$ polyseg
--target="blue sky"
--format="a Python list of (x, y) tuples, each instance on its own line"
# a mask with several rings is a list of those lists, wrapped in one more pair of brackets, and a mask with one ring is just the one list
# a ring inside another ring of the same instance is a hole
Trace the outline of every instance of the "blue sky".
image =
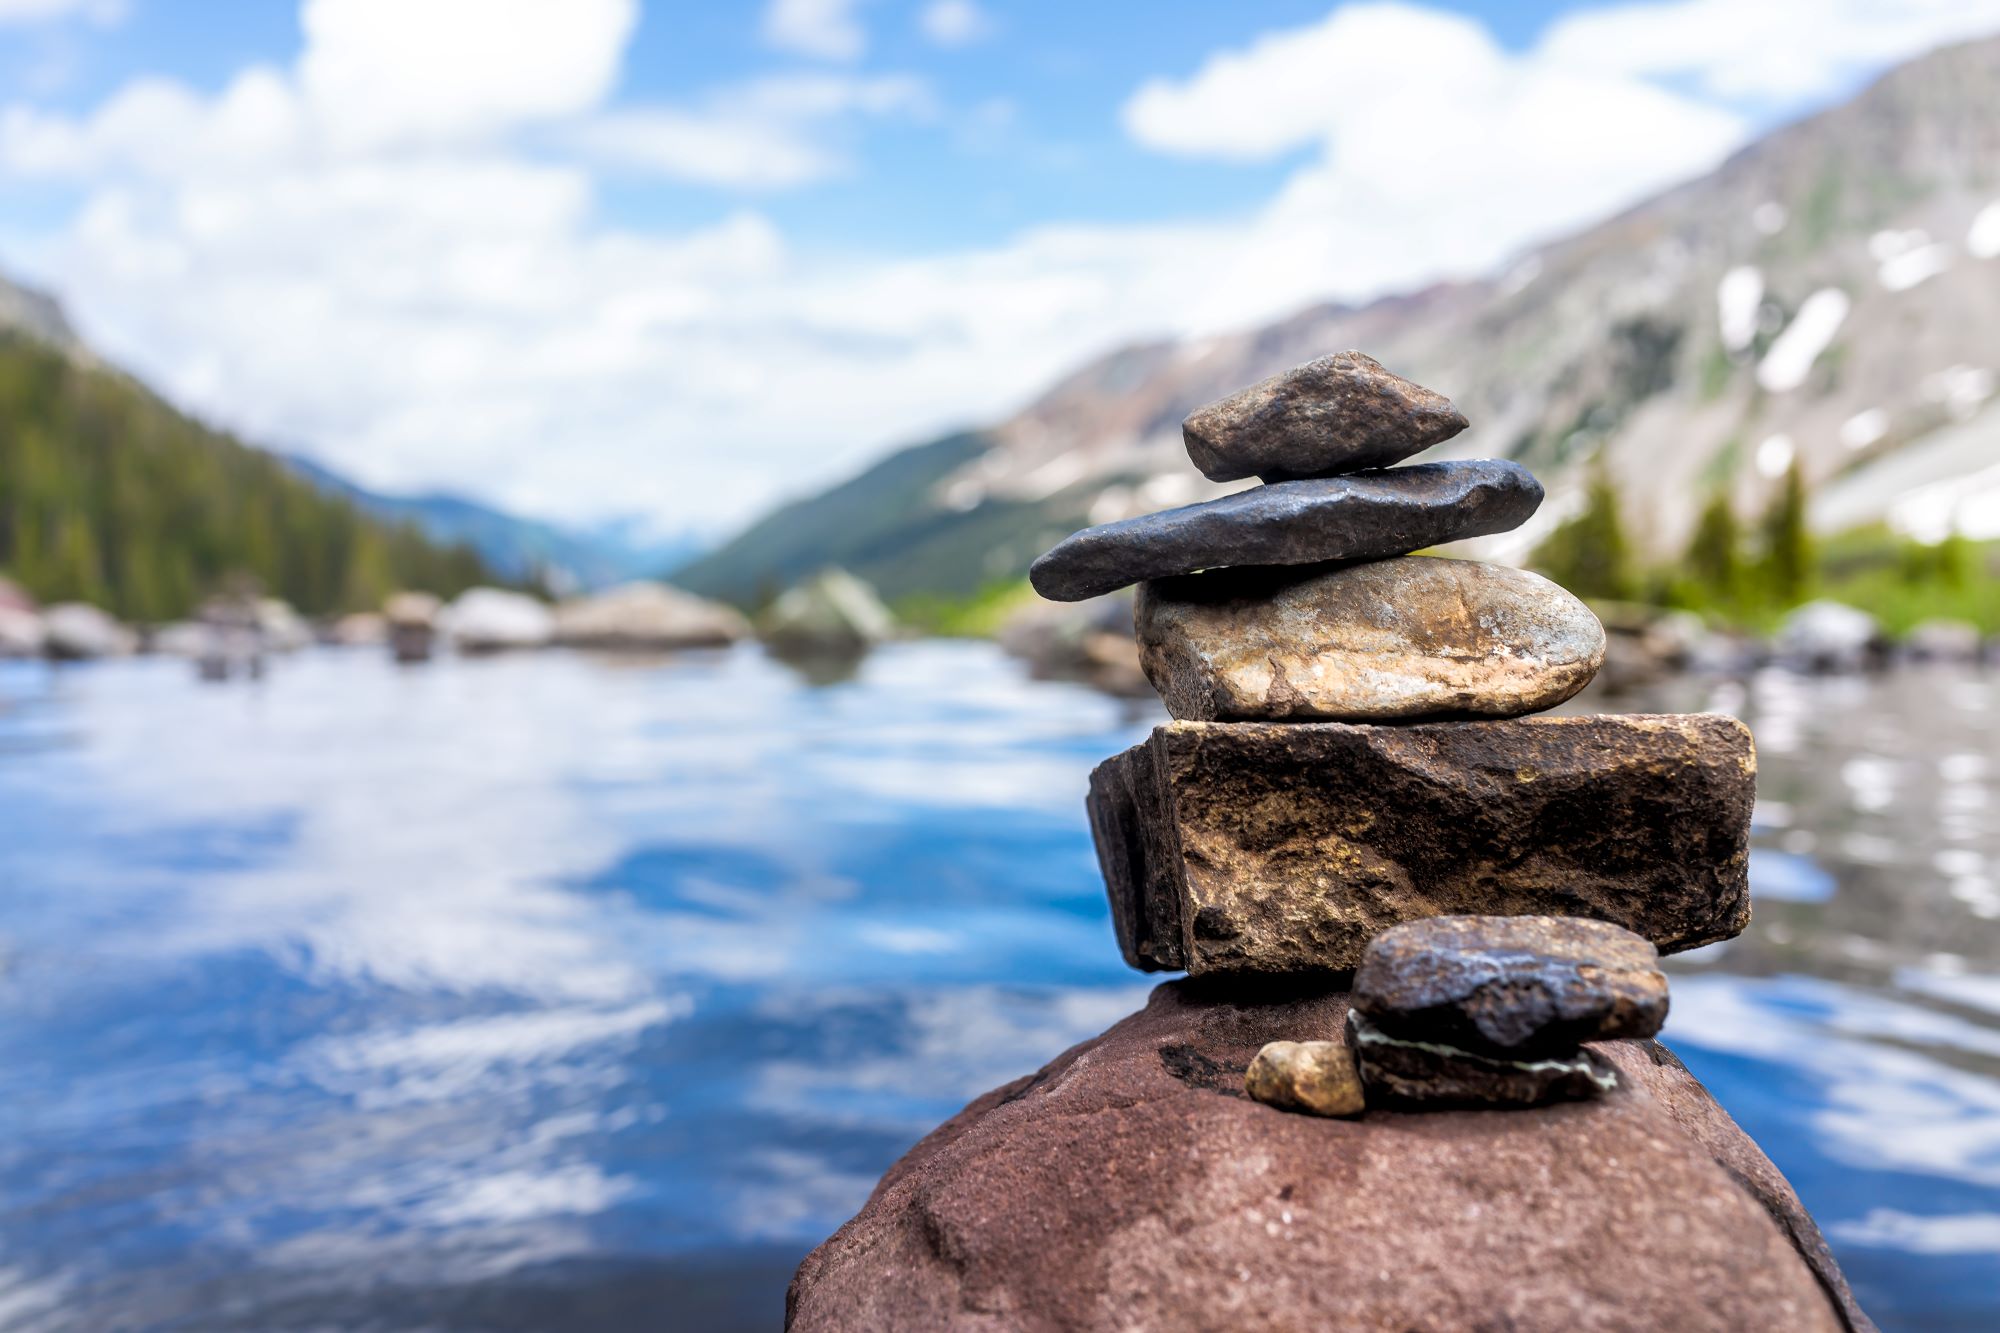
[(385, 488), (445, 486), (560, 518), (632, 513), (715, 534), (902, 441), (1006, 412), (1083, 357), (1136, 337), (1193, 335), (1271, 318), (1329, 295), (1353, 298), (1492, 269), (1523, 248), (1708, 167), (1767, 125), (1836, 100), (1885, 66), (1943, 41), (2000, 28), (2000, 0), (1658, 0), (1647, 3), (1051, 3), (1035, 0), (796, 0), (673, 5), (620, 0), (0, 0), (0, 267), (57, 290), (92, 340), (193, 410)]

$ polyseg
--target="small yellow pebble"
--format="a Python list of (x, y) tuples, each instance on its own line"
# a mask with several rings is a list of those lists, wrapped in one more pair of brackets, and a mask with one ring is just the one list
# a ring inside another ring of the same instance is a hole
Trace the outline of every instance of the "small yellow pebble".
[(1363, 1088), (1352, 1052), (1342, 1043), (1334, 1041), (1279, 1041), (1266, 1044), (1247, 1068), (1244, 1083), (1247, 1095), (1270, 1106), (1325, 1116), (1355, 1116), (1364, 1110)]

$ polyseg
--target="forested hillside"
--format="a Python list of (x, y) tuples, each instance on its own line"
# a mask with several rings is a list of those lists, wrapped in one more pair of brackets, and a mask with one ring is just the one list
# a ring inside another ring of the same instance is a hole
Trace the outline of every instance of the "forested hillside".
[(440, 548), (411, 527), (382, 524), (293, 474), (281, 461), (183, 416), (135, 381), (27, 334), (0, 331), (0, 571), (45, 601), (86, 600), (133, 621), (162, 620), (187, 615), (205, 595), (247, 577), (307, 614), (372, 607), (397, 587), (418, 587), (446, 595), (491, 579), (478, 556), (466, 548)]

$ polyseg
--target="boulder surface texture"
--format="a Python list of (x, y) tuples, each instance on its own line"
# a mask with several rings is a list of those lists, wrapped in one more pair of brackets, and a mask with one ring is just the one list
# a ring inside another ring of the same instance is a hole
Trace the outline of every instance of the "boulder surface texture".
[(1526, 469), (1510, 461), (1476, 460), (1436, 463), (1261, 486), (1209, 501), (1085, 529), (1064, 539), (1034, 562), (1029, 577), (1038, 594), (1055, 601), (1079, 601), (1138, 582), (1223, 567), (1289, 565), (1391, 557), (1448, 541), (1510, 530), (1529, 518), (1542, 501), (1544, 489)]
[(1183, 438), (1192, 461), (1210, 480), (1229, 481), (1256, 475), (1267, 481), (1330, 475), (1389, 466), (1458, 434), (1469, 425), (1465, 417), (1443, 396), (1393, 374), (1365, 354), (1349, 351), (1315, 359), (1194, 411), (1183, 423)]
[(1134, 616), (1143, 667), (1173, 716), (1185, 720), (1395, 720), (1447, 716), (1512, 717), (1550, 709), (1583, 689), (1603, 661), (1607, 636), (1594, 613), (1565, 589), (1533, 573), (1474, 561), (1410, 557), (1306, 571), (1275, 569), (1220, 570), (1140, 584)]
[(1748, 839), (1756, 760), (1748, 728), (1727, 715), (1631, 715), (1379, 725), (1171, 722), (1092, 772), (1088, 809), (1119, 941), (1128, 963), (1146, 970), (1277, 973), (1352, 970), (1372, 937), (1401, 922), (1451, 914), (1574, 915), (1614, 922), (1672, 952), (1732, 937), (1748, 923)]
[(1027, 1333), (1079, 1330), (1787, 1329), (1787, 1333), (1869, 1329), (1815, 1226), (1782, 1176), (1663, 1046), (1628, 1040), (1593, 1048), (1619, 1072), (1619, 1088), (1593, 1099), (1519, 1111), (1374, 1110), (1354, 1120), (1290, 1114), (1241, 1095), (1245, 1067), (1270, 1039), (1337, 1036), (1348, 1006), (1342, 993), (1254, 1003), (1187, 981), (1158, 987), (1146, 1009), (1026, 1077), (978, 1098), (890, 1169), (862, 1211), (802, 1263), (788, 1295), (788, 1326), (794, 1333), (902, 1329)]

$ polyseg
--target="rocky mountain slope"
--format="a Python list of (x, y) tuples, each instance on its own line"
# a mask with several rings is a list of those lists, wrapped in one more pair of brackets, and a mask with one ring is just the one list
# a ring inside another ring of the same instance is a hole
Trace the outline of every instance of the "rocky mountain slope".
[(1208, 339), (1166, 341), (1124, 348), (1081, 369), (1016, 416), (982, 434), (969, 457), (930, 446), (896, 455), (831, 494), (789, 506), (775, 531), (793, 533), (875, 491), (905, 496), (922, 473), (923, 499), (873, 523), (862, 541), (837, 522), (815, 548), (773, 543), (774, 523), (760, 525), (684, 572), (691, 585), (735, 597), (817, 563), (848, 563), (895, 592), (966, 592), (989, 580), (1019, 575), (1036, 552), (1070, 529), (1220, 493), (1190, 470), (1179, 440), (1180, 419), (1197, 405), (1316, 355), (1357, 346), (1405, 376), (1449, 394), (1475, 424), (1431, 457), (1513, 457), (1536, 469), (1551, 493), (1535, 524), (1481, 547), (1492, 558), (1518, 558), (1580, 503), (1588, 463), (1600, 457), (1623, 494), (1638, 542), (1657, 556), (1678, 550), (1712, 490), (1724, 487), (1746, 513), (1760, 505), (1796, 457), (1815, 492), (1816, 521), (1829, 528), (1883, 519), (1928, 538), (1955, 524), (1977, 536), (2000, 536), (2000, 409), (1992, 406), (2000, 357), (2000, 38), (1941, 50), (1892, 71), (1851, 101), (1766, 136), (1712, 172), (1574, 236), (1540, 247), (1489, 280), (1447, 284), (1361, 306), (1318, 305), (1267, 327)]

